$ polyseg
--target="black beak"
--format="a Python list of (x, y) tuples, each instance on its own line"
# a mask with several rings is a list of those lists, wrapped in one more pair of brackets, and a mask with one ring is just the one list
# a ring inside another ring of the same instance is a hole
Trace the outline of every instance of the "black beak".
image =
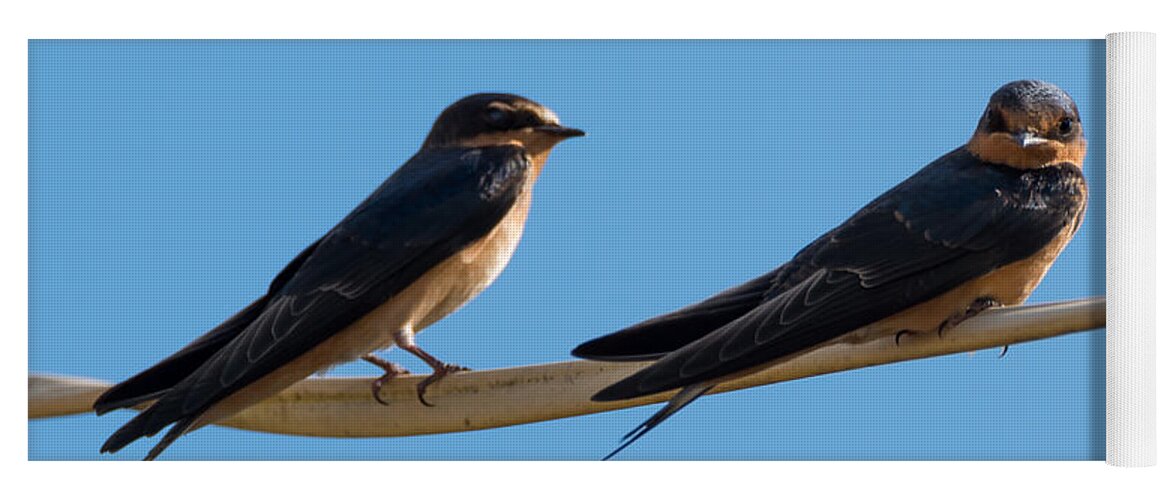
[(548, 134), (560, 137), (567, 138), (584, 136), (587, 134), (583, 131), (578, 129), (556, 125), (544, 125), (532, 128), (536, 131), (539, 131)]
[(1027, 131), (1023, 131), (1012, 134), (1013, 139), (1022, 147), (1026, 147), (1042, 144), (1046, 142), (1045, 139), (1037, 136), (1031, 132)]

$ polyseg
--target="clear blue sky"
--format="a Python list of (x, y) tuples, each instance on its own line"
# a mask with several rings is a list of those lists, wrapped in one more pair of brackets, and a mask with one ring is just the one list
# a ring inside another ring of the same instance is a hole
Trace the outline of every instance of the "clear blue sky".
[[(968, 139), (990, 93), (1008, 80), (1046, 79), (1069, 91), (1080, 107), (1090, 146), (1085, 169), (1092, 193), (1085, 225), (1030, 300), (1040, 302), (1104, 294), (1104, 45), (1103, 41), (795, 41), (791, 42), (485, 41), (30, 41), (29, 371), (121, 380), (168, 355), (256, 298), (289, 259), (327, 230), (415, 151), (440, 109), (466, 94), (485, 91), (521, 93), (554, 109), (566, 123), (591, 134), (558, 147), (538, 184), (525, 238), (501, 278), (469, 306), (421, 333), (420, 344), (444, 360), (482, 369), (564, 360), (573, 345), (689, 303), (772, 269), (878, 194)], [(1100, 330), (1014, 347), (1003, 360), (986, 351), (879, 367), (703, 398), (622, 454), (623, 459), (1103, 459), (1104, 455), (1104, 336)], [(163, 459), (598, 459), (654, 409), (640, 408), (572, 419), (470, 433), (387, 439), (308, 439), (208, 427), (177, 441)], [(29, 422), (31, 459), (98, 459), (99, 444), (133, 413), (122, 412)], [(376, 375), (375, 368), (358, 362), (334, 370), (339, 375)], [(140, 459), (154, 439), (139, 442), (111, 458)], [(422, 372), (424, 365), (397, 351), (390, 357)]]

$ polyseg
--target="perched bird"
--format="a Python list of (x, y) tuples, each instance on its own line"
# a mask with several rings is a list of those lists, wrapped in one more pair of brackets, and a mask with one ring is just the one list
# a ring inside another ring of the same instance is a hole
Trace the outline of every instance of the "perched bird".
[(1059, 87), (1040, 81), (1015, 81), (1002, 86), (992, 96), (974, 134), (965, 145), (942, 156), (862, 208), (857, 213), (798, 252), (791, 261), (751, 281), (674, 312), (654, 318), (578, 346), (572, 353), (583, 358), (615, 361), (658, 360), (651, 365), (593, 395), (595, 401), (621, 400), (682, 388), (667, 405), (625, 437), (622, 444), (608, 459), (719, 383), (753, 373), (819, 346), (915, 332), (943, 332), (989, 307), (1023, 303), (1080, 226), (1088, 193), (1081, 168), (1087, 146), (1075, 102)]
[(384, 368), (386, 373), (371, 385), (376, 400), (382, 384), (407, 370), (369, 354), (395, 345), (423, 359), (435, 372), (417, 387), (421, 403), (427, 386), (446, 375), (464, 368), (437, 360), (414, 343), (416, 333), (461, 307), (487, 287), (506, 266), (520, 239), (529, 210), (533, 186), (552, 148), (564, 139), (585, 135), (581, 130), (562, 126), (553, 111), (523, 97), (506, 94), (476, 94), (457, 101), (440, 114), (420, 150), (329, 232), (300, 253), (272, 281), (265, 295), (175, 354), (105, 392), (93, 406), (98, 415), (151, 400), (158, 400), (114, 433), (101, 448), (101, 452), (115, 452), (142, 436), (151, 436), (171, 424), (175, 424), (145, 458), (153, 459), (181, 435), (228, 417), (310, 375), (340, 363), (362, 358)]

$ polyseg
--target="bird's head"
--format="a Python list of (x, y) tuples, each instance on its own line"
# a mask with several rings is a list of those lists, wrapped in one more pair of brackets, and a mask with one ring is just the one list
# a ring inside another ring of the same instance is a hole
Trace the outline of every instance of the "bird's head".
[(967, 144), (967, 149), (983, 161), (1023, 169), (1032, 169), (1068, 162), (1081, 168), (1086, 151), (1086, 142), (1076, 104), (1062, 89), (1050, 83), (1033, 80), (1021, 80), (1005, 84), (992, 95), (976, 131)]
[(520, 145), (533, 154), (545, 153), (562, 140), (585, 135), (583, 131), (561, 125), (555, 113), (538, 103), (517, 95), (486, 93), (472, 95), (459, 100), (445, 109), (436, 120), (431, 131), (424, 142), (423, 148), (458, 146), (463, 147), (479, 147), (512, 144)]

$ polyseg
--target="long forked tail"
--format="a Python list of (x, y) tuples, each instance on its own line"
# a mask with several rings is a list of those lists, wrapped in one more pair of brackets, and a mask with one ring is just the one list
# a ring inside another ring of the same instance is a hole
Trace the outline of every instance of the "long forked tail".
[(174, 424), (164, 437), (157, 443), (143, 459), (145, 461), (153, 461), (178, 438), (185, 434), (194, 422), (197, 417), (194, 416), (181, 420)]
[[(101, 453), (114, 453), (140, 438), (152, 436), (166, 426), (168, 422), (160, 423), (152, 419), (152, 412), (150, 408), (140, 413), (112, 434), (103, 445), (100, 450)], [(148, 461), (153, 460), (177, 439), (188, 431), (200, 414), (196, 414), (179, 419), (168, 431), (160, 442), (156, 444), (144, 459)]]
[(601, 460), (609, 460), (667, 419), (713, 388), (717, 384), (709, 382), (702, 383), (686, 386), (677, 394), (661, 409), (644, 422), (623, 437), (621, 445)]

